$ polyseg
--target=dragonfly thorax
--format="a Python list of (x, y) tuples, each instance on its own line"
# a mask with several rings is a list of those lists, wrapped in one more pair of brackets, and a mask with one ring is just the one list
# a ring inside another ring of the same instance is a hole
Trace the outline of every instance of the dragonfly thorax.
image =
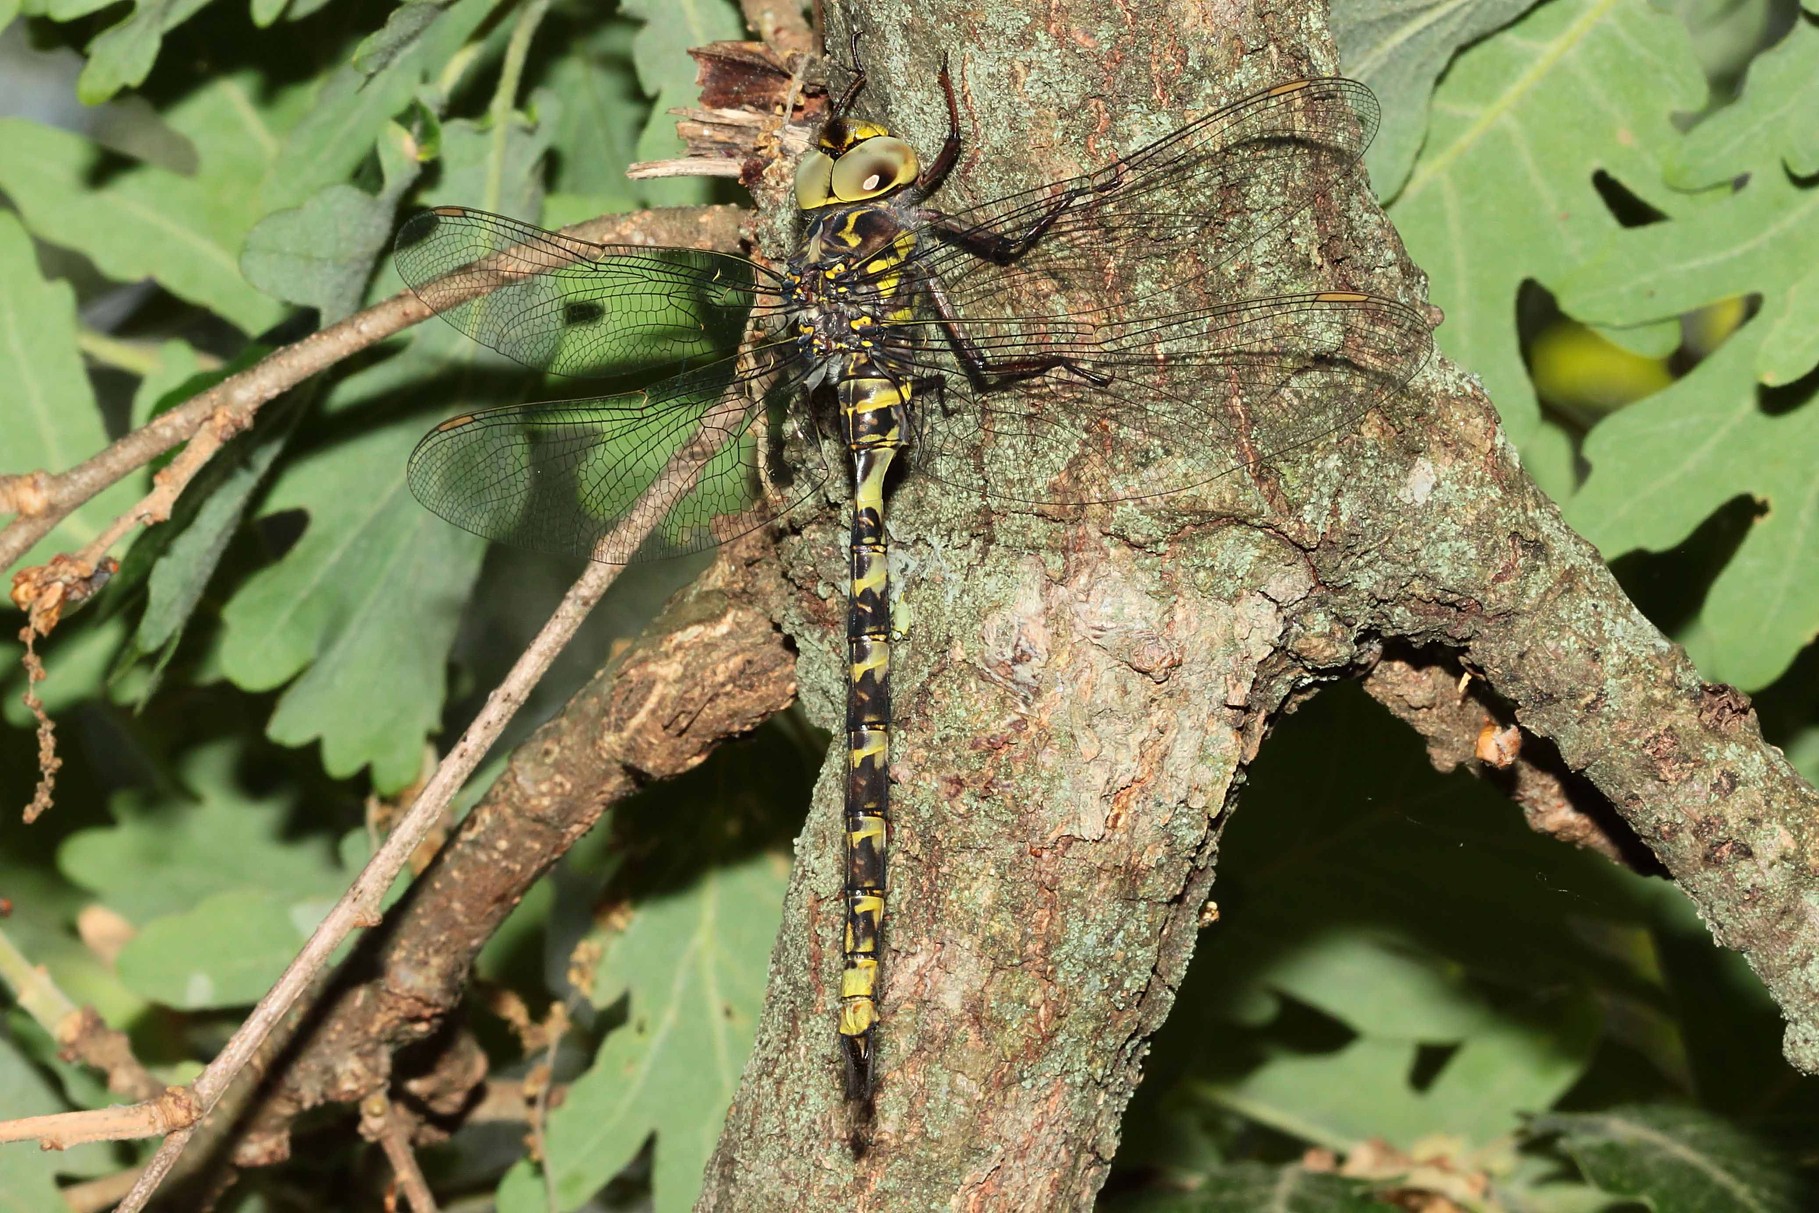
[(898, 360), (896, 351), (910, 339), (901, 327), (913, 318), (916, 292), (901, 266), (915, 249), (915, 238), (889, 204), (871, 203), (809, 212), (801, 240), (785, 275), (782, 296), (802, 354), (822, 368), (818, 379), (837, 372), (841, 361), (859, 355), (886, 365)]

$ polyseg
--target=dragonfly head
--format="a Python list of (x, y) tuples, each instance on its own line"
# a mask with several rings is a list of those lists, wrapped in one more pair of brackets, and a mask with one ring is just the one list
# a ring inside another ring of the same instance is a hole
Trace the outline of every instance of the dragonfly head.
[(916, 153), (906, 142), (893, 137), (881, 125), (847, 118), (842, 114), (829, 118), (818, 135), (816, 148), (809, 151), (799, 163), (794, 183), (799, 209), (806, 210), (874, 199), (914, 182), (920, 169)]

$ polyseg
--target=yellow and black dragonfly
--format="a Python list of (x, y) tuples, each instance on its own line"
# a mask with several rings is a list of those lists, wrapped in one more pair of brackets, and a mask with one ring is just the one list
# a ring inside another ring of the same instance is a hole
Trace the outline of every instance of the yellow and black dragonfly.
[(1397, 301), (1339, 287), (1252, 299), (1233, 288), (1260, 241), (1339, 188), (1354, 184), (1379, 111), (1366, 87), (1342, 78), (1293, 80), (1236, 101), (1096, 171), (964, 210), (933, 205), (962, 148), (954, 88), (942, 69), (949, 131), (932, 159), (852, 112), (866, 79), (856, 66), (795, 175), (802, 234), (791, 257), (777, 270), (736, 255), (680, 249), (598, 245), (473, 210), (440, 207), (409, 218), (397, 239), (396, 266), (423, 301), (472, 338), (536, 370), (608, 380), (642, 372), (650, 386), (606, 395), (474, 412), (436, 426), (412, 454), (407, 482), (424, 505), (460, 527), (500, 542), (618, 563), (699, 550), (774, 520), (817, 494), (828, 474), (812, 443), (796, 443), (793, 460), (779, 435), (825, 433), (851, 453), (844, 958), (838, 1023), (848, 1098), (867, 1100), (874, 1090), (889, 817), (890, 669), (892, 641), (884, 518), (886, 479), (901, 454), (907, 472), (1005, 509), (1145, 498), (1202, 484), (1342, 430), (1401, 390), (1428, 357), (1432, 332), (1420, 312)]

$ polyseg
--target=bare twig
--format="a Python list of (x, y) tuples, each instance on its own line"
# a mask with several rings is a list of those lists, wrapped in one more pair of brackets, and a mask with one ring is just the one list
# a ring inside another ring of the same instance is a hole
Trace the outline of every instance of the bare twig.
[(77, 1005), (61, 990), (43, 967), (32, 965), (4, 932), (0, 932), (0, 982), (12, 990), (15, 1002), (58, 1041), (62, 1057), (98, 1068), (107, 1076), (110, 1091), (139, 1100), (155, 1099), (166, 1085), (151, 1075), (133, 1054), (126, 1035), (109, 1027), (91, 1007)]
[[(382, 897), (424, 836), (435, 827), (447, 805), (621, 569), (617, 566), (591, 562), (442, 763), (414, 804), (258, 1006), (191, 1087), (201, 1115), (211, 1108), (267, 1035), (345, 939), (357, 928), (377, 925)], [(122, 1213), (140, 1210), (181, 1154), (187, 1140), (172, 1136), (166, 1140), (120, 1208)], [(82, 1118), (92, 1113), (69, 1113), (66, 1118)]]
[(104, 1213), (115, 1206), (129, 1190), (141, 1172), (141, 1168), (136, 1167), (72, 1185), (61, 1189), (62, 1198), (72, 1213)]
[(654, 179), (686, 177), (740, 178), (743, 171), (743, 162), (722, 157), (708, 158), (683, 157), (679, 158), (635, 163), (626, 169), (626, 176), (631, 179)]
[[(283, 348), (147, 423), (77, 466), (57, 475), (36, 470), (0, 477), (0, 509), (18, 516), (0, 532), (0, 569), (12, 565), (81, 504), (175, 446), (210, 429), (216, 444), (247, 426), (261, 405), (302, 381), (430, 316), (430, 310), (407, 290)], [(600, 243), (669, 244), (716, 249), (736, 248), (744, 210), (722, 206), (651, 211), (603, 217), (562, 229), (565, 234)], [(125, 516), (135, 521), (156, 519), (176, 494), (157, 486)], [(101, 550), (91, 543), (84, 553)], [(128, 521), (113, 538), (133, 525)]]
[(167, 1087), (162, 1095), (152, 1100), (74, 1113), (57, 1113), (0, 1122), (0, 1143), (37, 1140), (43, 1149), (62, 1150), (90, 1142), (133, 1139), (188, 1130), (204, 1113), (189, 1088)]
[[(210, 1111), (338, 947), (357, 928), (379, 924), (383, 896), (424, 837), (436, 826), (443, 811), (623, 566), (592, 561), (429, 780), (413, 805), (234, 1036), (189, 1088), (171, 1088), (153, 1103), (101, 1110), (66, 1113), (0, 1125), (0, 1140), (26, 1135), (56, 1145), (111, 1138), (130, 1138), (173, 1130), (120, 1207), (121, 1213), (138, 1213), (184, 1152), (192, 1126)], [(741, 394), (733, 393), (705, 413), (696, 436), (679, 448), (617, 527), (600, 541), (599, 552), (633, 552), (662, 520), (669, 504), (689, 493), (705, 465), (741, 427), (733, 422), (750, 406)]]
[(411, 1146), (411, 1122), (382, 1092), (362, 1101), (362, 1133), (379, 1144), (392, 1167), (397, 1184), (413, 1213), (437, 1213), (437, 1205)]

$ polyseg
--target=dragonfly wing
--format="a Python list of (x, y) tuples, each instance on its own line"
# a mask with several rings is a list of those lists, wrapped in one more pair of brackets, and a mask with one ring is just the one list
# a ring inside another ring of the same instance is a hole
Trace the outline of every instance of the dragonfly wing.
[(815, 490), (826, 470), (812, 458), (770, 475), (777, 444), (775, 402), (788, 398), (795, 384), (780, 347), (770, 345), (669, 378), (643, 390), (608, 396), (491, 409), (451, 419), (425, 435), (410, 458), (407, 480), (414, 495), (437, 515), (484, 538), (531, 549), (621, 563), (688, 553), (714, 546), (786, 512)]
[[(1262, 238), (1293, 221), (1341, 182), (1355, 176), (1379, 121), (1376, 99), (1364, 85), (1340, 77), (1293, 81), (1233, 102), (1097, 171), (938, 218), (919, 244), (918, 265), (944, 279), (961, 313), (983, 322), (1008, 307), (1027, 311), (1032, 299), (1052, 299), (1056, 315), (1086, 304), (1057, 295), (1055, 287), (1131, 280), (1147, 272), (1161, 281), (1202, 276), (1247, 261)], [(980, 239), (1015, 239), (1060, 205), (1062, 209), (1034, 246), (1011, 265), (992, 265), (973, 251)]]
[[(980, 388), (931, 358), (923, 370), (945, 372), (944, 400), (930, 406), (948, 417), (919, 417), (922, 469), (932, 477), (1013, 504), (1058, 504), (1137, 499), (1187, 489), (1247, 466), (1278, 457), (1352, 425), (1370, 408), (1389, 406), (1432, 352), (1431, 328), (1419, 312), (1394, 300), (1350, 292), (1319, 292), (1233, 303), (1103, 324), (1071, 347), (1106, 383), (1101, 386), (1062, 368), (997, 388)], [(999, 338), (982, 343), (990, 356), (1018, 356), (1029, 350), (1022, 342)]]
[(743, 337), (754, 315), (776, 309), (772, 275), (746, 258), (703, 250), (596, 244), (477, 210), (444, 206), (414, 214), (401, 226), (393, 258), (401, 276), (424, 303), (468, 336), (530, 368), (580, 378), (626, 376), (652, 368), (681, 369), (725, 356)]

